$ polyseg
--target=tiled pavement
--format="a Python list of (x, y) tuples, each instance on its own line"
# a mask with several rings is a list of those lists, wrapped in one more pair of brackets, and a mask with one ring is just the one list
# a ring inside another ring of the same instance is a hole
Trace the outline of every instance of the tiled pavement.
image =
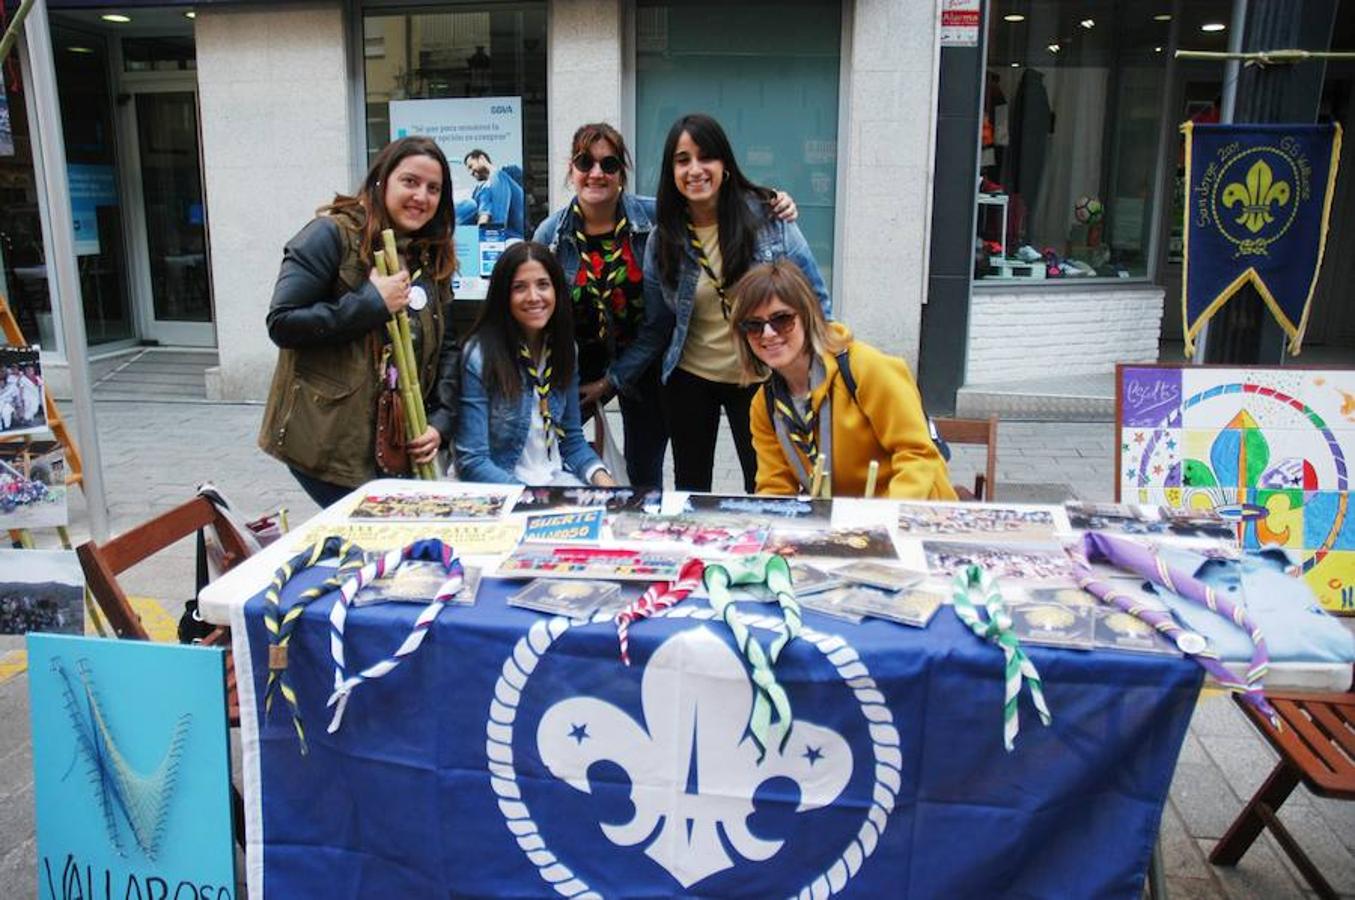
[[(261, 407), (245, 405), (102, 401), (96, 407), (113, 528), (121, 530), (187, 498), (200, 480), (211, 479), (246, 513), (287, 506), (295, 523), (316, 511), (282, 467), (254, 448)], [(1199, 703), (1182, 753), (1163, 820), (1163, 859), (1172, 898), (1278, 898), (1310, 896), (1270, 836), (1264, 835), (1235, 869), (1215, 868), (1206, 863), (1207, 852), (1272, 767), (1274, 755), (1225, 696), (1212, 695)], [(1113, 431), (1108, 423), (1003, 422), (999, 434), (998, 499), (1057, 500), (1063, 496), (1109, 500), (1113, 494)], [(21, 674), (0, 682), (0, 899), (35, 896), (31, 758), (28, 733), (27, 678)], [(1300, 787), (1281, 811), (1280, 816), (1344, 897), (1355, 898), (1355, 805), (1313, 797)], [(156, 563), (130, 573), (128, 592), (160, 597), (172, 611), (192, 590), (192, 547), (187, 541)], [(741, 482), (732, 447), (723, 435), (715, 479), (716, 490), (736, 490)], [(952, 470), (957, 482), (983, 462), (979, 450), (958, 447)], [(77, 494), (72, 504), (74, 538), (84, 539), (84, 501)], [(6, 653), (21, 645), (17, 638), (0, 638), (0, 680)]]

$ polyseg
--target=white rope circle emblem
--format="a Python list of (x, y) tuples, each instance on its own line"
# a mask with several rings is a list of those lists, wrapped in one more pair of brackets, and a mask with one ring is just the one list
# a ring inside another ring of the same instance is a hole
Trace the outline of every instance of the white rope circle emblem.
[[(535, 623), (517, 643), (503, 665), (489, 708), (486, 749), (491, 783), (509, 831), (542, 878), (560, 895), (577, 900), (601, 900), (601, 896), (550, 852), (522, 796), (513, 764), (513, 736), (518, 703), (536, 666), (554, 642), (575, 626), (613, 622), (612, 614), (596, 614), (591, 620), (575, 621), (559, 616)], [(901, 785), (902, 758), (899, 735), (883, 696), (858, 653), (839, 636), (826, 634), (805, 625), (800, 636), (823, 654), (855, 695), (867, 723), (876, 762), (871, 806), (856, 836), (825, 871), (798, 891), (798, 900), (817, 900), (840, 892), (877, 845), (884, 832)], [(716, 619), (714, 610), (683, 605), (664, 611), (662, 618)], [(775, 630), (783, 624), (780, 619), (762, 615), (742, 615), (743, 620), (756, 629)]]

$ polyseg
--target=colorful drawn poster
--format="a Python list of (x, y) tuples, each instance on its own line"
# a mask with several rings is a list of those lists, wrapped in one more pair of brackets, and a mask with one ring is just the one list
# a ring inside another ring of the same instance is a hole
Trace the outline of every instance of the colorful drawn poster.
[(75, 552), (66, 550), (0, 549), (0, 634), (21, 634), (36, 631), (82, 634), (84, 630), (84, 575)]
[(35, 634), (27, 639), (32, 730), (37, 847), (37, 896), (42, 900), (69, 900), (74, 897), (148, 898), (207, 897), (222, 900), (235, 897), (224, 657), (219, 649)]
[(59, 527), (67, 524), (67, 495), (64, 447), (54, 440), (0, 439), (0, 530)]
[(1191, 512), (1215, 512), (1230, 523), (1244, 549), (1278, 546), (1289, 551), (1298, 572), (1327, 609), (1355, 614), (1355, 526), (1349, 511), (1349, 466), (1355, 455), (1355, 371), (1256, 367), (1220, 367), (1120, 366), (1117, 379), (1119, 443), (1117, 489), (1119, 499)]

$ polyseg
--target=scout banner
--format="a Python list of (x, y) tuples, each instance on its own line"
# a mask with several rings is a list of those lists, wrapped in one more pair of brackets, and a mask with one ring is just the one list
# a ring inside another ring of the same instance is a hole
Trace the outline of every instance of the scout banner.
[(1340, 125), (1210, 125), (1187, 123), (1181, 127), (1186, 139), (1186, 180), (1188, 192), (1182, 301), (1186, 356), (1193, 354), (1194, 341), (1206, 322), (1244, 285), (1250, 282), (1288, 336), (1290, 353), (1299, 353), (1322, 260), (1340, 152)]

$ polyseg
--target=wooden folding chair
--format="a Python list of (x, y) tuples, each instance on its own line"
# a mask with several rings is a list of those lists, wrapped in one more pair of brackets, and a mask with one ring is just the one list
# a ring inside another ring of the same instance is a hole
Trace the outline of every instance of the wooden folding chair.
[(949, 444), (968, 444), (985, 445), (987, 450), (986, 467), (982, 472), (976, 474), (972, 491), (964, 485), (954, 484), (959, 499), (966, 501), (978, 501), (991, 500), (994, 496), (997, 459), (997, 437), (998, 417), (992, 416), (985, 420), (976, 419), (936, 418), (932, 420), (940, 437)]
[(1319, 897), (1335, 899), (1338, 895), (1315, 864), (1303, 851), (1277, 816), (1280, 807), (1300, 781), (1318, 796), (1355, 800), (1355, 693), (1311, 693), (1267, 692), (1267, 697), (1282, 723), (1279, 729), (1250, 704), (1240, 702), (1240, 694), (1233, 697), (1280, 756), (1278, 764), (1212, 851), (1208, 860), (1215, 865), (1236, 865), (1264, 828), (1269, 828), (1279, 844)]
[[(213, 528), (224, 551), (224, 568), (231, 568), (250, 555), (250, 551), (233, 526), (206, 497), (198, 496), (165, 513), (139, 525), (101, 545), (89, 540), (76, 549), (90, 592), (118, 638), (148, 641), (150, 637), (117, 580), (117, 576), (158, 552), (206, 527)], [(239, 725), (239, 706), (228, 629), (218, 627), (203, 640), (204, 645), (226, 647), (227, 706), (231, 724)]]

